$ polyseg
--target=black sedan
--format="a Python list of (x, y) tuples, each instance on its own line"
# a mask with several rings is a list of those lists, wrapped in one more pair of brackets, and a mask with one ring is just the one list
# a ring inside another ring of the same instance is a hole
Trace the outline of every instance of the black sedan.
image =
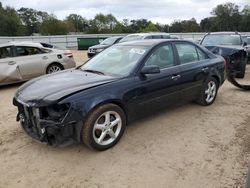
[(102, 41), (100, 44), (89, 47), (88, 50), (87, 54), (89, 58), (93, 57), (94, 56), (102, 51), (107, 48), (119, 42), (123, 37), (121, 36), (116, 36), (114, 37), (110, 37)]
[(26, 83), (17, 90), (13, 101), (14, 105), (18, 107), (18, 112), (17, 119), (26, 133), (36, 140), (53, 145), (62, 145), (74, 142), (83, 142), (89, 147), (98, 150), (105, 150), (115, 145), (119, 140), (123, 134), (127, 123), (141, 113), (147, 111), (153, 111), (161, 107), (166, 107), (180, 102), (191, 101), (196, 101), (200, 104), (205, 106), (213, 103), (216, 97), (218, 89), (224, 81), (225, 77), (225, 63), (223, 57), (215, 55), (204, 48), (191, 42), (182, 40), (161, 40), (148, 40), (128, 42), (117, 44), (107, 49), (91, 59), (83, 65), (78, 68), (40, 77)]

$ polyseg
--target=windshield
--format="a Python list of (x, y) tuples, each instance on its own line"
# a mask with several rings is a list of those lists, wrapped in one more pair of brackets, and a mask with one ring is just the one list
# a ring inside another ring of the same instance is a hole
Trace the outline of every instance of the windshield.
[(111, 45), (115, 42), (117, 38), (113, 37), (111, 37), (106, 39), (99, 44), (103, 45)]
[(125, 37), (121, 40), (120, 41), (120, 42), (124, 42), (136, 40), (140, 40), (144, 37), (141, 35), (129, 35)]
[(224, 34), (226, 35), (219, 34), (221, 35), (216, 35), (212, 34), (214, 35), (207, 35), (202, 42), (202, 45), (241, 45), (241, 40), (240, 35), (232, 34), (234, 35)]
[(89, 70), (93, 72), (93, 71), (98, 72), (105, 74), (121, 76), (127, 76), (136, 66), (139, 60), (145, 53), (149, 47), (141, 46), (112, 46), (95, 56), (86, 63), (80, 67), (82, 70), (89, 71)]

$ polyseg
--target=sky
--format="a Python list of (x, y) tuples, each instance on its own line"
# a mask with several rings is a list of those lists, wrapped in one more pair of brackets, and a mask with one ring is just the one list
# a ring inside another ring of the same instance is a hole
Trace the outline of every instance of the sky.
[(88, 19), (92, 19), (96, 14), (100, 13), (107, 14), (111, 13), (120, 21), (125, 18), (130, 20), (133, 19), (139, 19), (144, 18), (150, 20), (155, 23), (168, 24), (172, 23), (175, 20), (183, 20), (190, 19), (194, 17), (199, 23), (202, 18), (211, 16), (210, 11), (219, 4), (225, 3), (229, 1), (238, 5), (242, 8), (246, 5), (250, 5), (250, 0), (156, 0), (158, 1), (150, 0), (145, 0), (141, 1), (137, 0), (22, 0), (0, 0), (4, 6), (9, 6), (18, 9), (22, 7), (32, 8), (38, 10), (45, 11), (49, 13), (55, 14), (59, 19), (64, 19), (68, 15), (72, 13), (78, 14)]

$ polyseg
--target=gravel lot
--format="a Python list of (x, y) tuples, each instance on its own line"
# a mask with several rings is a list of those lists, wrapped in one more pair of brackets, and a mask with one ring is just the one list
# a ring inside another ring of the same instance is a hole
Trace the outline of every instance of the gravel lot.
[[(12, 98), (16, 89), (20, 84), (2, 87), (0, 89), (0, 184), (0, 188), (16, 187), (20, 188), (25, 187), (51, 187), (55, 188), (64, 187), (108, 187), (168, 187), (205, 188), (230, 187), (243, 187), (247, 170), (250, 150), (250, 101), (249, 92), (243, 92), (226, 82), (220, 90), (216, 101), (212, 106), (204, 107), (191, 103), (163, 111), (130, 124), (120, 142), (113, 148), (104, 152), (98, 152), (92, 151), (82, 145), (75, 145), (64, 148), (54, 148), (44, 145), (38, 144), (25, 134), (15, 120), (17, 110), (12, 104)], [(75, 58), (78, 63), (86, 59), (86, 51), (75, 51)]]

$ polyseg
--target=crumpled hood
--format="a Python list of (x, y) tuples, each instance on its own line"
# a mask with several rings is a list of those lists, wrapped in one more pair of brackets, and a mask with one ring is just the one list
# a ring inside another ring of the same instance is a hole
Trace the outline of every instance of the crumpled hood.
[(15, 94), (15, 98), (19, 101), (31, 106), (38, 106), (45, 102), (47, 103), (51, 103), (55, 102), (64, 97), (74, 93), (80, 91), (117, 80), (120, 78), (105, 75), (101, 75), (82, 71), (83, 70), (77, 69), (68, 70), (55, 73), (48, 75), (42, 76), (27, 82), (20, 87)]
[(245, 49), (241, 46), (236, 46), (230, 45), (232, 46), (224, 45), (217, 45), (213, 46), (203, 46), (206, 48), (210, 51), (214, 53), (215, 54), (221, 55), (221, 56), (225, 57), (230, 56), (240, 51), (244, 51)]

